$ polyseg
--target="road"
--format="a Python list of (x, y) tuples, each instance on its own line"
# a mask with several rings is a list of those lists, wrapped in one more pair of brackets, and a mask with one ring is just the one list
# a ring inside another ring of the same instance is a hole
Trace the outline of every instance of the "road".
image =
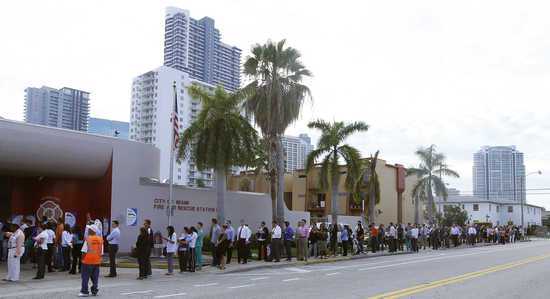
[[(415, 254), (382, 257), (334, 263), (274, 269), (261, 269), (239, 273), (208, 273), (165, 276), (161, 270), (156, 270), (151, 280), (135, 281), (135, 269), (121, 269), (121, 276), (115, 279), (100, 278), (100, 297), (107, 298), (301, 298), (550, 298), (550, 241), (533, 241), (508, 245), (438, 251), (427, 251)], [(27, 281), (16, 284), (0, 283), (0, 298), (74, 298), (79, 289), (78, 277), (68, 277), (63, 273), (57, 273), (50, 281)]]

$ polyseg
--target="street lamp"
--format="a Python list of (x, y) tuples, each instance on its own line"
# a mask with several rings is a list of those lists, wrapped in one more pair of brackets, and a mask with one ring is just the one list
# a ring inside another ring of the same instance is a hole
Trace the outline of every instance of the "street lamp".
[[(524, 178), (522, 176), (522, 182), (521, 187), (523, 192), (521, 194), (521, 226), (523, 231), (525, 232), (524, 223), (524, 204), (525, 198), (524, 193), (527, 193), (524, 191), (526, 191), (524, 187), (523, 187), (526, 182), (523, 182)], [(531, 175), (537, 174), (538, 175), (542, 175), (542, 171), (541, 170), (537, 170), (539, 171), (531, 172), (525, 175), (525, 178)]]

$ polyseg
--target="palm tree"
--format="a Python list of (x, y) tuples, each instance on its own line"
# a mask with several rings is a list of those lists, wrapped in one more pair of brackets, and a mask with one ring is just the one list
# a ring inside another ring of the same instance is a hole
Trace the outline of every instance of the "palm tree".
[[(374, 223), (375, 221), (375, 210), (376, 206), (380, 201), (380, 184), (378, 175), (376, 169), (378, 159), (379, 151), (377, 151), (374, 156), (362, 163), (358, 177), (355, 179), (354, 188), (354, 199), (358, 201), (366, 198), (368, 213), (368, 221)], [(365, 219), (364, 211), (362, 211), (362, 219)], [(366, 190), (366, 195), (362, 192)]]
[(269, 41), (265, 45), (256, 44), (252, 49), (252, 53), (244, 63), (244, 73), (252, 81), (241, 90), (248, 96), (244, 106), (246, 113), (253, 116), (255, 123), (260, 129), (264, 138), (268, 139), (269, 147), (270, 172), (272, 169), (277, 176), (276, 213), (273, 218), (280, 222), (284, 220), (284, 203), (283, 199), (284, 189), (284, 157), (281, 139), (287, 127), (298, 119), (303, 102), (311, 96), (309, 88), (301, 82), (304, 78), (312, 75), (300, 61), (301, 54), (294, 48), (285, 46), (286, 41), (282, 40), (276, 43)]
[(426, 185), (424, 184), (416, 184), (413, 189), (412, 192), (412, 196), (414, 201), (415, 209), (414, 219), (415, 223), (420, 223), (420, 202), (425, 202), (427, 197), (426, 192)]
[(420, 195), (425, 192), (427, 200), (427, 207), (428, 221), (433, 224), (434, 221), (434, 191), (436, 196), (439, 196), (446, 200), (448, 195), (446, 186), (443, 180), (443, 176), (449, 176), (458, 178), (459, 174), (455, 171), (448, 168), (445, 162), (446, 158), (444, 154), (437, 152), (435, 144), (425, 148), (419, 148), (415, 153), (420, 160), (420, 164), (418, 168), (411, 168), (407, 169), (407, 175), (417, 175), (418, 181), (413, 188), (413, 195)]
[(257, 145), (257, 132), (249, 122), (240, 112), (241, 104), (243, 99), (240, 93), (229, 94), (221, 87), (217, 87), (213, 93), (205, 90), (198, 86), (192, 86), (188, 90), (190, 96), (201, 101), (202, 108), (196, 120), (182, 133), (179, 146), (178, 158), (183, 159), (192, 156), (199, 170), (212, 169), (216, 171), (218, 221), (224, 222), (226, 183), (226, 173), (231, 166), (248, 166), (252, 163)]
[(346, 139), (354, 133), (367, 131), (369, 127), (363, 122), (356, 122), (349, 124), (342, 122), (334, 122), (330, 123), (322, 120), (318, 120), (309, 123), (307, 127), (321, 130), (322, 134), (320, 138), (316, 149), (307, 156), (306, 173), (308, 173), (314, 168), (316, 160), (322, 160), (320, 170), (319, 179), (320, 189), (331, 190), (331, 210), (333, 222), (337, 221), (338, 197), (338, 188), (341, 172), (339, 163), (342, 158), (345, 161), (347, 170), (346, 183), (348, 190), (352, 191), (360, 169), (360, 154), (357, 149), (347, 144), (343, 144)]
[(271, 162), (269, 158), (268, 149), (269, 151), (269, 142), (265, 138), (261, 138), (256, 149), (255, 157), (251, 166), (251, 170), (252, 168), (256, 177), (264, 175), (266, 180), (270, 185), (270, 193), (272, 201), (272, 212), (274, 216), (276, 213), (276, 208), (275, 204), (276, 198), (276, 184), (277, 182), (276, 171)]

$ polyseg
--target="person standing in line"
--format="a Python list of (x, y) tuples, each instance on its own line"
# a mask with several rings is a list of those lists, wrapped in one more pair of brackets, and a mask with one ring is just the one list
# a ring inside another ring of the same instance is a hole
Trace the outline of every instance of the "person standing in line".
[(276, 221), (272, 222), (271, 243), (271, 249), (274, 263), (275, 262), (280, 262), (280, 256), (281, 244), (282, 232), (281, 228)]
[(139, 268), (139, 275), (137, 279), (140, 280), (147, 278), (147, 256), (150, 252), (150, 247), (151, 245), (148, 232), (146, 227), (142, 227), (138, 236), (136, 243), (136, 249), (135, 247)]
[(284, 243), (286, 259), (287, 261), (291, 261), (292, 257), (291, 250), (292, 246), (292, 242), (294, 238), (294, 231), (290, 225), (289, 221), (285, 221), (284, 224), (285, 224), (284, 237)]
[(79, 226), (75, 225), (72, 229), (72, 244), (73, 246), (71, 252), (72, 250), (72, 255), (71, 268), (69, 272), (69, 274), (76, 274), (77, 268), (78, 265), (78, 272), (81, 273), (81, 256), (82, 252), (81, 251), (84, 241), (82, 232)]
[(477, 231), (473, 225), (469, 225), (471, 226), (468, 229), (468, 233), (469, 241), (471, 246), (475, 246), (475, 239)]
[(360, 254), (366, 252), (364, 251), (364, 247), (365, 231), (361, 221), (358, 221), (356, 226), (355, 229), (355, 234), (357, 241), (357, 249), (356, 254)]
[(328, 230), (326, 227), (325, 223), (321, 223), (319, 231), (319, 241), (318, 239), (319, 247), (319, 253), (320, 259), (324, 259), (328, 258), (328, 254), (327, 241), (329, 237), (328, 234)]
[(178, 240), (178, 260), (180, 268), (180, 273), (187, 271), (187, 261), (189, 258), (189, 242), (187, 242), (188, 229), (187, 226), (183, 228), (183, 231), (180, 236)]
[(226, 222), (227, 226), (226, 234), (229, 241), (229, 244), (226, 253), (226, 264), (230, 264), (231, 262), (233, 250), (236, 246), (236, 238), (234, 230), (232, 226), (231, 220), (227, 220)]
[(385, 246), (385, 241), (386, 243), (385, 237), (386, 235), (386, 231), (383, 224), (380, 224), (378, 230), (378, 245), (380, 245), (376, 248), (384, 252)]
[(176, 252), (178, 247), (177, 238), (174, 227), (172, 226), (168, 226), (167, 229), (167, 234), (168, 238), (164, 237), (162, 238), (167, 242), (166, 244), (167, 262), (168, 270), (166, 274), (167, 275), (173, 275), (174, 265), (174, 256)]
[(269, 234), (269, 230), (267, 229), (266, 224), (263, 220), (256, 234), (257, 239), (258, 243), (258, 260), (262, 260), (267, 261), (267, 239)]
[(411, 248), (413, 252), (418, 252), (418, 245), (419, 231), (418, 226), (419, 225), (415, 224), (411, 227), (410, 232), (410, 234)]
[(343, 229), (341, 233), (341, 237), (342, 245), (343, 256), (347, 256), (348, 248), (349, 236), (349, 232), (348, 225), (344, 225)]
[(296, 242), (297, 254), (297, 258), (299, 261), (303, 261), (303, 260), (307, 261), (308, 255), (307, 241), (308, 239), (307, 237), (308, 233), (307, 229), (304, 224), (306, 224), (304, 220), (302, 220), (298, 222), (298, 226), (296, 232)]
[(237, 249), (238, 261), (239, 265), (242, 261), (243, 264), (247, 264), (249, 255), (248, 249), (248, 245), (250, 240), (251, 234), (251, 232), (247, 225), (245, 224), (244, 220), (241, 220), (240, 225), (237, 231), (236, 238)]
[(311, 252), (309, 253), (311, 257), (316, 258), (319, 256), (319, 230), (316, 225), (317, 224), (313, 224), (310, 229), (308, 238), (311, 246)]
[(44, 279), (46, 267), (45, 262), (48, 249), (47, 242), (49, 236), (47, 230), (46, 231), (47, 225), (42, 223), (39, 226), (39, 232), (35, 239), (35, 246), (37, 249), (36, 260), (37, 258), (37, 275), (32, 279)]
[(225, 252), (226, 252), (230, 242), (228, 238), (227, 239), (227, 234), (226, 232), (228, 228), (227, 224), (224, 224), (221, 229), (220, 233), (218, 237), (216, 247), (218, 248), (220, 265), (219, 266), (220, 270), (225, 270)]
[(61, 241), (60, 245), (63, 255), (63, 267), (60, 271), (69, 271), (71, 266), (71, 259), (70, 259), (72, 247), (73, 247), (72, 240), (72, 235), (70, 231), (70, 227), (68, 224), (64, 224), (64, 229), (61, 235)]
[(460, 234), (460, 230), (456, 224), (453, 224), (451, 228), (451, 236), (452, 242), (454, 247), (458, 247), (459, 236)]
[(210, 235), (210, 239), (212, 250), (212, 266), (219, 266), (220, 262), (219, 257), (220, 253), (217, 247), (218, 245), (218, 240), (219, 236), (221, 233), (221, 229), (216, 218), (213, 218), (211, 221)]
[(147, 253), (145, 257), (145, 264), (147, 272), (147, 276), (151, 276), (152, 274), (152, 269), (151, 262), (150, 258), (152, 249), (153, 249), (154, 243), (154, 233), (152, 228), (151, 227), (151, 220), (145, 218), (144, 223), (144, 227), (146, 228), (147, 232), (148, 239), (149, 245), (150, 245)]
[[(379, 235), (378, 237), (379, 232), (375, 225), (374, 221), (369, 227), (370, 235), (370, 241), (371, 251), (372, 253), (376, 253), (378, 251), (379, 247), (378, 243), (379, 239)], [(362, 249), (362, 246), (359, 246), (358, 249), (358, 254), (362, 252), (359, 251), (359, 249)]]
[(93, 296), (96, 296), (99, 290), (99, 268), (101, 263), (103, 251), (103, 237), (99, 234), (101, 231), (96, 225), (87, 226), (88, 235), (82, 248), (83, 255), (82, 262), (82, 273), (81, 271), (82, 284), (79, 297), (87, 297), (89, 294), (88, 287), (89, 280), (91, 279), (92, 283), (91, 292)]
[(65, 225), (62, 217), (57, 218), (57, 223), (55, 229), (55, 240), (54, 259), (53, 257), (54, 264), (54, 268), (58, 269), (60, 271), (64, 271), (64, 264), (65, 266), (62, 244), (62, 236), (63, 232), (65, 229)]
[(398, 235), (397, 230), (395, 227), (392, 222), (390, 222), (389, 231), (389, 250), (392, 254), (393, 253), (397, 251), (397, 242), (398, 244), (397, 237)]
[(188, 261), (187, 259), (188, 264), (188, 268), (189, 272), (195, 272), (196, 270), (196, 258), (195, 260), (196, 255), (195, 250), (196, 252), (196, 243), (198, 236), (197, 231), (194, 227), (190, 227), (188, 230), (188, 234), (186, 238), (186, 240), (188, 244)]
[(25, 251), (24, 242), (25, 244), (25, 236), (23, 231), (27, 227), (24, 222), (20, 228), (17, 224), (12, 224), (13, 230), (15, 230), (13, 233), (9, 232), (5, 234), (8, 239), (8, 253), (7, 260), (8, 272), (7, 277), (3, 280), (13, 282), (19, 281), (20, 275), (20, 260), (23, 255)]
[(117, 277), (116, 262), (116, 255), (119, 249), (120, 235), (119, 222), (116, 220), (112, 220), (112, 230), (106, 238), (108, 245), (109, 258), (110, 270), (109, 274), (105, 277)]
[(55, 233), (53, 229), (55, 228), (55, 224), (52, 222), (48, 222), (46, 229), (47, 236), (48, 236), (46, 241), (48, 249), (45, 256), (45, 262), (47, 267), (48, 273), (49, 273), (53, 272), (53, 266), (55, 254)]
[(198, 222), (196, 232), (197, 236), (195, 244), (195, 257), (196, 269), (200, 271), (201, 269), (202, 271), (202, 250), (204, 235), (203, 228), (203, 224), (202, 222)]

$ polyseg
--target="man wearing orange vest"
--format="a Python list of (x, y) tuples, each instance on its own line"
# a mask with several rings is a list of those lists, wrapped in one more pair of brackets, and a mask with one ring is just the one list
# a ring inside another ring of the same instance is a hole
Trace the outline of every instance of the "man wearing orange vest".
[(103, 241), (102, 237), (98, 235), (99, 229), (96, 225), (87, 225), (86, 228), (88, 235), (82, 248), (83, 257), (82, 258), (82, 267), (81, 271), (82, 285), (79, 297), (89, 297), (88, 286), (89, 280), (92, 280), (91, 292), (93, 296), (96, 296), (98, 292), (98, 288), (99, 268), (101, 263), (103, 252)]

